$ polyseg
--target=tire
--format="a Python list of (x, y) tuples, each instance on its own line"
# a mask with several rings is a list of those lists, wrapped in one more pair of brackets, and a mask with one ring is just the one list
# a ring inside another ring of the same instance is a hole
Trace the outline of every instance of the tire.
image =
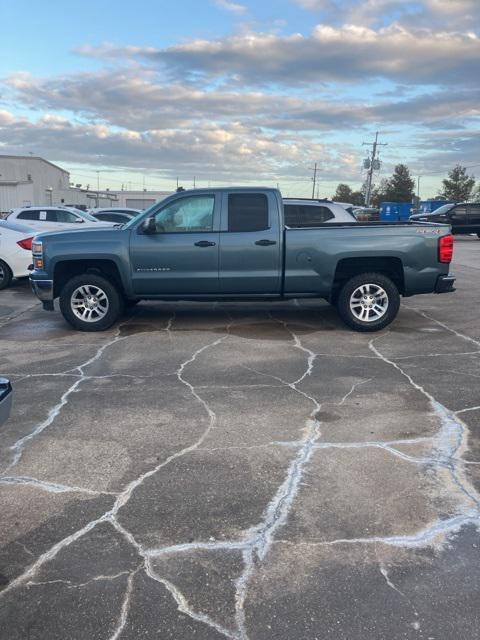
[(0, 260), (0, 290), (6, 289), (11, 283), (13, 276), (12, 272), (9, 266), (2, 260)]
[(89, 332), (106, 330), (114, 324), (123, 312), (124, 306), (123, 298), (115, 286), (107, 279), (95, 273), (85, 273), (74, 277), (65, 284), (60, 295), (60, 309), (66, 321), (76, 329)]
[(480, 240), (480, 233), (477, 233), (477, 236)]
[(378, 331), (389, 325), (396, 318), (400, 304), (400, 295), (398, 289), (391, 279), (381, 273), (367, 272), (353, 277), (344, 284), (338, 297), (337, 306), (338, 313), (344, 322), (351, 328), (360, 332), (371, 332)]

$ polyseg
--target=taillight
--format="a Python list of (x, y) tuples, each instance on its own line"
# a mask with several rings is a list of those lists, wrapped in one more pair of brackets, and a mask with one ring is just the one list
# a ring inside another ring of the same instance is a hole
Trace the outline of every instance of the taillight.
[(30, 237), (16, 242), (22, 248), (26, 250), (31, 251), (32, 249), (32, 243), (33, 237)]
[(438, 246), (438, 259), (440, 263), (449, 263), (452, 261), (453, 253), (454, 239), (453, 235), (448, 235), (440, 238)]

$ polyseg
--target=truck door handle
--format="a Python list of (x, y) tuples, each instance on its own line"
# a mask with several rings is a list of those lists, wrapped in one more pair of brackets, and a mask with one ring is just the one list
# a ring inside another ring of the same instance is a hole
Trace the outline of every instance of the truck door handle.
[(195, 242), (194, 245), (200, 247), (206, 247), (215, 246), (216, 244), (216, 243), (212, 241), (203, 240), (201, 241)]
[(266, 239), (262, 239), (255, 242), (256, 245), (264, 246), (275, 245), (276, 243), (276, 241), (274, 241)]

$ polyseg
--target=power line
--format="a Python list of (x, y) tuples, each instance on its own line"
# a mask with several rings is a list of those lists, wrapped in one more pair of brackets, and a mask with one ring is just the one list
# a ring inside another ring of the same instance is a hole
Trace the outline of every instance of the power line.
[[(371, 193), (372, 189), (373, 172), (376, 167), (376, 163), (377, 149), (380, 146), (387, 146), (387, 143), (378, 143), (378, 132), (377, 130), (374, 142), (368, 143), (361, 143), (364, 145), (372, 146), (372, 151), (368, 169), (367, 178), (367, 182), (365, 196), (365, 206), (368, 207), (370, 206)], [(380, 167), (380, 163), (378, 161), (378, 168)]]
[(317, 162), (316, 162), (313, 169), (314, 172), (313, 177), (312, 195), (312, 199), (314, 199), (315, 195), (316, 178), (317, 174)]

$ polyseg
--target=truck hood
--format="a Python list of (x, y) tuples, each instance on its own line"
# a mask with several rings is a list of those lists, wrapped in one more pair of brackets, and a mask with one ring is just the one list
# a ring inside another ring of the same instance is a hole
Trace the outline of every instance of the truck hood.
[(53, 231), (40, 233), (35, 236), (35, 240), (40, 241), (54, 242), (56, 239), (64, 241), (75, 241), (75, 239), (81, 240), (82, 242), (86, 241), (94, 243), (101, 243), (114, 237), (120, 232), (125, 230), (120, 226), (111, 226), (98, 228), (93, 226), (82, 229), (77, 229), (73, 231)]

